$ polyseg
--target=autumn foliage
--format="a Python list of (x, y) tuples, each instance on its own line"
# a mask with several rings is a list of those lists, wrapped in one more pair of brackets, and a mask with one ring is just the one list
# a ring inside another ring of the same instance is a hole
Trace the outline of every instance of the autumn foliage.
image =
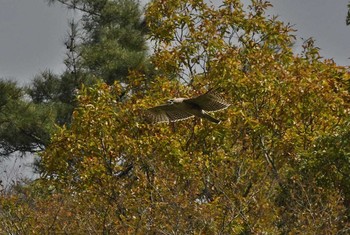
[[(347, 69), (321, 57), (311, 39), (306, 41), (300, 54), (293, 53), (294, 29), (275, 18), (266, 16), (265, 11), (270, 6), (269, 2), (253, 0), (248, 7), (237, 0), (228, 0), (214, 6), (199, 0), (156, 0), (147, 5), (146, 18), (154, 51), (151, 58), (155, 71), (151, 78), (136, 70), (130, 71), (126, 83), (105, 84), (101, 82), (92, 87), (83, 87), (78, 96), (79, 107), (74, 111), (72, 125), (59, 129), (52, 138), (52, 143), (41, 155), (42, 177), (18, 192), (1, 197), (0, 231), (8, 233), (51, 234), (61, 233), (74, 234), (308, 234), (345, 234), (349, 229), (350, 198), (349, 97), (349, 75)], [(162, 103), (170, 97), (198, 95), (213, 87), (219, 88), (223, 96), (233, 104), (226, 111), (214, 114), (223, 121), (218, 126), (205, 120), (190, 119), (170, 125), (166, 124), (150, 125), (143, 117), (143, 110)]]

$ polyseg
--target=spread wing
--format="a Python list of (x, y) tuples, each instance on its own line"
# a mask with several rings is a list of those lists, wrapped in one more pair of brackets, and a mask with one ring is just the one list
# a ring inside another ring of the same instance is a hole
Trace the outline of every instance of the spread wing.
[(212, 89), (214, 90), (210, 90), (206, 93), (197, 97), (184, 100), (184, 102), (198, 105), (202, 109), (209, 112), (213, 112), (225, 109), (230, 106), (230, 103), (225, 100), (217, 91), (218, 90)]
[(170, 104), (165, 104), (167, 105), (162, 105), (151, 108), (146, 110), (146, 113), (149, 118), (153, 123), (174, 122), (186, 119), (193, 117), (193, 115), (189, 113), (182, 110), (177, 109), (177, 108)]

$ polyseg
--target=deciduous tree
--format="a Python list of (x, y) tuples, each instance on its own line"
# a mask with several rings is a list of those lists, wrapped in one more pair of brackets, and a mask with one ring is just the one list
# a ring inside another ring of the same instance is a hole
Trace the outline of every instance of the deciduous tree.
[[(41, 222), (35, 224), (25, 221), (36, 231), (58, 231), (68, 233), (104, 233), (249, 234), (334, 234), (349, 231), (346, 199), (348, 192), (344, 188), (347, 177), (339, 174), (348, 170), (336, 163), (345, 161), (347, 148), (341, 143), (336, 151), (333, 146), (338, 143), (337, 135), (345, 138), (348, 119), (348, 72), (330, 60), (322, 60), (312, 40), (305, 41), (303, 53), (297, 55), (292, 52), (293, 29), (278, 20), (265, 14), (269, 2), (253, 0), (247, 7), (237, 0), (224, 1), (217, 7), (201, 1), (159, 1), (150, 2), (146, 16), (155, 50), (151, 60), (157, 72), (151, 82), (142, 72), (134, 71), (128, 77), (133, 90), (122, 99), (117, 98), (124, 92), (123, 83), (117, 81), (111, 86), (102, 82), (91, 88), (84, 88), (78, 96), (79, 107), (74, 111), (71, 127), (62, 127), (53, 137), (52, 143), (41, 156), (45, 176), (38, 182), (51, 190), (47, 195), (49, 205), (36, 202), (42, 209)], [(218, 115), (223, 122), (219, 125), (195, 119), (176, 123), (173, 127), (166, 124), (151, 125), (142, 118), (142, 110), (161, 103), (170, 97), (189, 97), (202, 93), (212, 87), (219, 88), (225, 98), (231, 101), (231, 107)], [(57, 204), (57, 198), (61, 205), (52, 215), (46, 208)], [(23, 207), (30, 217), (39, 210)], [(335, 169), (324, 173), (319, 167)]]

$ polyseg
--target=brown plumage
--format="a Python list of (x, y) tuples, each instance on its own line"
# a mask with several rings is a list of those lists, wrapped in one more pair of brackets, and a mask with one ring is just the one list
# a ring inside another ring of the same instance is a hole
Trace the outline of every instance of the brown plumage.
[(214, 112), (219, 111), (225, 109), (231, 105), (215, 90), (210, 90), (204, 94), (194, 98), (176, 98), (168, 100), (166, 104), (154, 107), (146, 110), (146, 112), (153, 123), (174, 122), (184, 120), (195, 116), (206, 119), (210, 121), (218, 124), (220, 121), (209, 115), (208, 112)]

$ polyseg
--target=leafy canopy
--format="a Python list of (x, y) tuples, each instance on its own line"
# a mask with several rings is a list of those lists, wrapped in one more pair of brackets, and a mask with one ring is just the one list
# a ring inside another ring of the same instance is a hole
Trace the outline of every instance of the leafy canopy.
[[(312, 40), (305, 41), (303, 52), (299, 55), (293, 53), (293, 29), (273, 17), (266, 16), (265, 10), (271, 6), (268, 2), (253, 0), (247, 7), (237, 0), (225, 0), (218, 6), (212, 6), (203, 1), (157, 0), (148, 5), (146, 19), (154, 49), (151, 60), (157, 72), (151, 80), (140, 71), (130, 71), (127, 86), (118, 81), (112, 85), (97, 83), (94, 87), (82, 89), (78, 97), (78, 107), (74, 112), (71, 126), (62, 128), (52, 137), (52, 143), (42, 155), (43, 178), (36, 183), (50, 189), (45, 199), (48, 204), (39, 204), (44, 212), (38, 215), (43, 221), (27, 225), (37, 231), (63, 231), (67, 233), (113, 233), (246, 234), (272, 234), (303, 233), (332, 234), (350, 229), (347, 218), (349, 191), (343, 189), (346, 169), (336, 162), (346, 160), (347, 145), (340, 144), (340, 150), (335, 150), (333, 143), (341, 143), (346, 138), (348, 118), (348, 72), (330, 60), (322, 60)], [(194, 119), (177, 123), (173, 126), (147, 124), (142, 117), (142, 110), (161, 103), (169, 97), (197, 95), (212, 87), (220, 87), (232, 106), (224, 112), (216, 114), (223, 122), (219, 125)], [(51, 205), (60, 205), (53, 215), (45, 210)], [(38, 211), (25, 207), (26, 214), (33, 215)]]

